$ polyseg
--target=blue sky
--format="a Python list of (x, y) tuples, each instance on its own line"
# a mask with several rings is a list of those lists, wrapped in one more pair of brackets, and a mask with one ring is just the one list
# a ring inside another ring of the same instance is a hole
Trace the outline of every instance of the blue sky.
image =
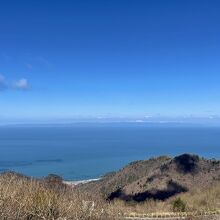
[(194, 117), (203, 118), (214, 118), (220, 116), (220, 12), (220, 1), (216, 0), (209, 1), (199, 0), (113, 0), (109, 1), (85, 0), (37, 0), (1, 0), (0, 5), (0, 121), (56, 120), (78, 118), (100, 118), (104, 117), (121, 118), (180, 118)]

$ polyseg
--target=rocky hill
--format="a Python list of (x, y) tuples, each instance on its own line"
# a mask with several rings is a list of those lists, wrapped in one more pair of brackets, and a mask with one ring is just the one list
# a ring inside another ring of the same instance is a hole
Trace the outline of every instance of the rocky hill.
[(117, 172), (108, 174), (99, 181), (86, 184), (79, 187), (85, 190), (99, 193), (107, 199), (112, 200), (118, 198), (127, 201), (132, 201), (141, 202), (150, 199), (165, 200), (177, 194), (194, 190), (198, 188), (201, 189), (209, 187), (220, 182), (220, 161), (201, 158), (199, 156), (187, 154), (185, 154), (172, 158), (164, 156), (140, 161), (133, 162)]

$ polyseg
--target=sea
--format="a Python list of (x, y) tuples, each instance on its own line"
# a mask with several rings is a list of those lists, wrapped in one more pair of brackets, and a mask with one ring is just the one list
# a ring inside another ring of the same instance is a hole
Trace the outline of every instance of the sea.
[(105, 124), (97, 124), (92, 124), (49, 125), (20, 125), (0, 126), (0, 172), (11, 171), (15, 171), (27, 175), (35, 177), (43, 177), (49, 174), (56, 174), (68, 181), (93, 179), (102, 177), (105, 174), (112, 171), (117, 171), (130, 162), (137, 160), (142, 160), (162, 155), (174, 156), (185, 153), (197, 154), (203, 157), (220, 159), (220, 127), (199, 126), (158, 125), (153, 125), (138, 123), (113, 124), (109, 123)]

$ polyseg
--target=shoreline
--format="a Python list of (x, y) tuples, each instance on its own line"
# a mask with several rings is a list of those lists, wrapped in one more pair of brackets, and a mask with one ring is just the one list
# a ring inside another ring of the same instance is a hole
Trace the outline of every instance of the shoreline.
[(96, 178), (92, 179), (85, 180), (71, 181), (65, 181), (64, 179), (63, 183), (70, 186), (76, 186), (81, 184), (85, 184), (91, 182), (93, 182), (101, 180), (101, 178)]

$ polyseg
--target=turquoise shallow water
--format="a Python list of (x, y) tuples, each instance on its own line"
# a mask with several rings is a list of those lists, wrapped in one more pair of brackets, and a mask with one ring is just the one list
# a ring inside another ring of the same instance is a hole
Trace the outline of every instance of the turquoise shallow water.
[(55, 173), (62, 176), (65, 180), (74, 180), (87, 179), (99, 177), (105, 173), (111, 171), (116, 170), (134, 160), (143, 159), (159, 155), (176, 155), (186, 152), (199, 154), (202, 156), (212, 158), (220, 158), (220, 128), (202, 127), (178, 127), (131, 125), (119, 125), (115, 126), (107, 125), (82, 125), (80, 126), (32, 126), (0, 127), (0, 171), (12, 170), (36, 177), (45, 176), (49, 173)]

